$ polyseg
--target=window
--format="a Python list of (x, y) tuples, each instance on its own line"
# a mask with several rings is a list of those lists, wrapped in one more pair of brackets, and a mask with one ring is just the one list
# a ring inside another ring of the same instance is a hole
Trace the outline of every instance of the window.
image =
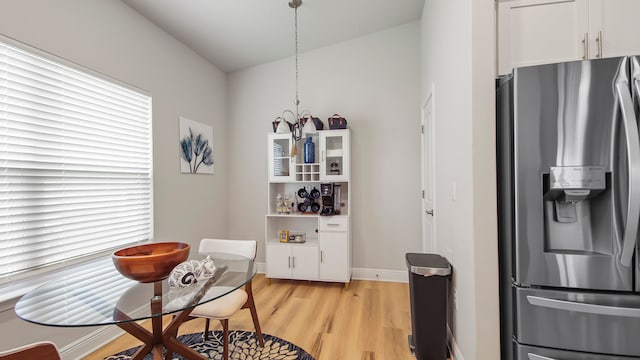
[(150, 96), (60, 59), (0, 36), (0, 278), (26, 271), (150, 239), (152, 235), (152, 175), (151, 100)]

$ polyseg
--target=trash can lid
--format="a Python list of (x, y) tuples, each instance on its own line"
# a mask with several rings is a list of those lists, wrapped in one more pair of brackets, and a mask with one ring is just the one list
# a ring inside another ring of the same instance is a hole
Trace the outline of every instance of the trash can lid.
[(437, 254), (415, 253), (406, 253), (406, 262), (410, 272), (420, 275), (427, 276), (447, 276), (451, 274), (451, 266), (447, 259)]

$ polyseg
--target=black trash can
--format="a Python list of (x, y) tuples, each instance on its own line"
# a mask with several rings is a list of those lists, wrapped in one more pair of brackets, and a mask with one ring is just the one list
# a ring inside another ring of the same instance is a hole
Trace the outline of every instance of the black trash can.
[(447, 360), (447, 312), (449, 279), (451, 275), (451, 266), (447, 259), (437, 254), (406, 253), (406, 261), (409, 272), (409, 280), (411, 315), (412, 333), (409, 337), (409, 345), (418, 360)]

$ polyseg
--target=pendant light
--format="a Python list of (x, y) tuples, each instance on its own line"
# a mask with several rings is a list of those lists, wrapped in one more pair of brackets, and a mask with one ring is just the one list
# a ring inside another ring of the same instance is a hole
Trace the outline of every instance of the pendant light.
[[(291, 0), (288, 4), (290, 8), (294, 9), (295, 50), (295, 93), (294, 110), (285, 110), (282, 115), (282, 120), (278, 126), (277, 132), (283, 132), (290, 131), (293, 139), (293, 145), (291, 151), (291, 155), (294, 156), (297, 154), (297, 147), (296, 143), (301, 140), (304, 136), (317, 132), (312, 116), (306, 111), (300, 114), (299, 107), (300, 103), (298, 86), (299, 80), (298, 37), (298, 9), (302, 4), (302, 0)], [(309, 118), (303, 126), (302, 120), (305, 116), (306, 114)], [(293, 117), (293, 121), (288, 121), (286, 116)], [(290, 129), (286, 129), (287, 125)]]

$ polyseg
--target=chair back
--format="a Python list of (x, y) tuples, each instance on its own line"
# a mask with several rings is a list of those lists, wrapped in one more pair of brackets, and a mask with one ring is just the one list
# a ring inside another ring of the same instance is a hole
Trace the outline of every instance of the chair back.
[(7, 351), (0, 352), (0, 360), (23, 360), (28, 359), (51, 360), (60, 360), (61, 358), (56, 346), (51, 342), (45, 341), (27, 345)]
[(257, 242), (254, 240), (239, 240), (217, 239), (206, 238), (201, 240), (199, 247), (199, 253), (204, 254), (212, 252), (216, 252), (225, 253), (243, 256), (251, 259), (255, 259), (256, 254)]

